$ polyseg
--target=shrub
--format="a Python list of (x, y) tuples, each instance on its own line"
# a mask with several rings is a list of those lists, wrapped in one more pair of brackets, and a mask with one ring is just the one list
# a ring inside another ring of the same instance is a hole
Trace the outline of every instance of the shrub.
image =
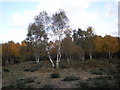
[(16, 83), (15, 87), (18, 88), (26, 88), (26, 83), (21, 81), (20, 81)]
[(80, 81), (75, 85), (79, 88), (106, 88), (115, 87), (114, 82), (110, 82), (111, 78), (112, 77), (106, 76), (100, 76), (102, 77), (91, 78), (85, 79), (87, 80)]
[(24, 71), (28, 71), (33, 72), (39, 70), (35, 67), (32, 67), (24, 69)]
[(9, 69), (3, 69), (4, 72), (9, 72)]
[(89, 88), (89, 83), (86, 81), (80, 81), (77, 83), (77, 87), (80, 88)]
[(16, 86), (12, 85), (8, 85), (6, 86), (1, 87), (3, 88), (14, 88)]
[(34, 81), (33, 77), (30, 77), (25, 79), (25, 83), (33, 83)]
[(25, 68), (24, 71), (28, 71), (32, 72), (36, 71), (42, 67), (44, 65), (41, 63), (37, 63), (39, 64), (36, 64), (28, 68)]
[(41, 88), (55, 88), (55, 86), (50, 84), (46, 84)]
[(59, 67), (61, 68), (59, 69), (66, 69), (70, 67), (71, 67), (70, 63), (65, 64), (67, 63), (65, 62), (61, 62)]
[(107, 82), (109, 81), (102, 79), (104, 80), (94, 80), (94, 86), (97, 88), (106, 88), (110, 87), (109, 83)]
[(98, 70), (91, 70), (90, 73), (95, 74), (102, 75), (103, 74), (102, 71)]
[(26, 88), (34, 88), (33, 85), (27, 85)]
[(52, 73), (51, 76), (51, 78), (59, 78), (60, 77), (59, 73)]
[(30, 83), (34, 82), (34, 78), (32, 77), (27, 77), (29, 78), (24, 78), (26, 79), (22, 78), (18, 80), (17, 81), (17, 82), (26, 83)]
[(69, 76), (65, 77), (62, 81), (72, 81), (79, 80), (79, 78), (75, 76)]
[(26, 69), (23, 70), (25, 71), (30, 71), (30, 70), (26, 68)]

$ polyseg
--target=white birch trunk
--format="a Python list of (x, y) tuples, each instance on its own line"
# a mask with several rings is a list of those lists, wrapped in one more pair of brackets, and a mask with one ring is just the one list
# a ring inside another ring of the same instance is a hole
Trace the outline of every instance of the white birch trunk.
[(36, 63), (39, 63), (39, 55), (36, 51), (35, 55)]
[(92, 61), (92, 53), (90, 53), (90, 58)]
[(56, 68), (60, 67), (59, 66), (59, 63), (61, 59), (61, 54), (60, 41), (60, 37), (59, 39), (59, 43), (58, 46), (59, 44), (58, 49), (57, 57), (56, 64)]
[(83, 60), (85, 60), (85, 56), (83, 54), (82, 59)]
[(109, 53), (109, 59), (112, 59), (112, 56), (110, 52)]
[(69, 60), (67, 52), (66, 54), (66, 58), (68, 63), (69, 63)]
[(51, 58), (49, 54), (49, 59), (51, 63), (53, 68), (55, 67), (55, 66), (52, 59)]
[(59, 65), (59, 53), (57, 53), (57, 55), (56, 66), (57, 68)]
[(36, 61), (36, 63), (39, 63), (39, 56)]
[(55, 67), (55, 66), (52, 59), (51, 59), (49, 50), (48, 49), (47, 47), (46, 50), (48, 54), (48, 56), (53, 68)]

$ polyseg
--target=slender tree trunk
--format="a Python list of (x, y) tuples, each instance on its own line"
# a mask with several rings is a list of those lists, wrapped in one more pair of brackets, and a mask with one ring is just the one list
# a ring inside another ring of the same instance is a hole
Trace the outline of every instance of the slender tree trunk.
[(82, 59), (83, 60), (85, 60), (85, 56), (83, 54)]
[(110, 52), (109, 53), (109, 59), (112, 59), (112, 56)]
[(70, 62), (72, 60), (71, 53), (70, 54)]
[(51, 63), (53, 68), (55, 67), (55, 66), (52, 59), (51, 58), (49, 54), (48, 57), (49, 55), (49, 59)]
[(58, 68), (59, 64), (59, 53), (57, 53), (57, 57), (56, 64), (56, 68)]
[(39, 63), (39, 56), (36, 61), (36, 63)]
[(56, 64), (56, 68), (60, 67), (59, 66), (59, 62), (61, 61), (61, 49), (60, 44), (60, 40), (59, 38), (59, 43), (57, 56)]
[(14, 60), (11, 56), (10, 58), (10, 62), (8, 63), (13, 64), (15, 64), (13, 62)]
[(85, 55), (83, 50), (82, 56), (82, 60), (85, 60)]
[(48, 54), (48, 56), (53, 68), (55, 67), (55, 66), (52, 59), (51, 58), (50, 53), (47, 47), (46, 50)]
[(35, 55), (36, 63), (39, 63), (39, 55), (36, 51)]
[(5, 61), (5, 65), (8, 65), (9, 60), (8, 56), (6, 56)]
[(66, 57), (68, 64), (69, 62), (68, 53), (66, 53)]
[(112, 58), (112, 52), (111, 54), (111, 60)]
[(92, 53), (90, 53), (90, 58), (92, 61)]

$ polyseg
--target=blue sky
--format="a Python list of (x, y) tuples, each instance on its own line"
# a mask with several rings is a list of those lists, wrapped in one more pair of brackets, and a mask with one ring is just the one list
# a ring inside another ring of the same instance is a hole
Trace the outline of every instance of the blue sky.
[(40, 0), (36, 2), (35, 1), (29, 2), (31, 1), (23, 2), (24, 1), (18, 2), (8, 0), (10, 1), (5, 1), (7, 2), (1, 1), (0, 4), (0, 43), (6, 42), (12, 40), (16, 42), (20, 42), (26, 38), (28, 24), (33, 22), (34, 16), (38, 14), (41, 11), (45, 10), (50, 14), (54, 13), (56, 11), (60, 8), (64, 9), (65, 10), (67, 15), (70, 20), (70, 24), (73, 29), (82, 28), (80, 29), (87, 30), (85, 29), (89, 26), (91, 26), (95, 29), (95, 33), (98, 35), (102, 35), (103, 36), (107, 34), (114, 36), (118, 36), (118, 8), (117, 4), (118, 4), (116, 0), (111, 0), (111, 2), (107, 1), (106, 2), (102, 1), (102, 2), (95, 0), (72, 0)]

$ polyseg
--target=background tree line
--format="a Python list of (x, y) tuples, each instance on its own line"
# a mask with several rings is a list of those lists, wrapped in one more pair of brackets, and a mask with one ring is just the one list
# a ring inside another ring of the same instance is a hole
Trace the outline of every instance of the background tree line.
[(120, 39), (119, 37), (115, 37), (108, 35), (104, 36), (104, 37), (96, 35), (94, 32), (94, 30), (92, 26), (86, 28), (88, 29), (84, 30), (81, 30), (83, 29), (79, 28), (76, 30), (72, 30), (70, 26), (69, 25), (69, 20), (67, 16), (66, 15), (64, 10), (60, 10), (54, 14), (50, 15), (48, 15), (48, 13), (44, 11), (35, 17), (34, 22), (29, 25), (28, 29), (28, 33), (26, 39), (20, 43), (15, 43), (14, 41), (10, 41), (6, 43), (2, 43), (2, 63), (3, 65), (7, 65), (21, 62), (26, 61), (36, 61), (36, 63), (39, 63), (39, 61), (48, 60), (51, 62), (52, 67), (59, 67), (59, 63), (64, 60), (66, 60), (68, 63), (77, 60), (85, 60), (89, 59), (106, 58), (112, 59), (113, 58), (118, 58), (118, 56), (120, 53), (119, 42), (120, 44)]

